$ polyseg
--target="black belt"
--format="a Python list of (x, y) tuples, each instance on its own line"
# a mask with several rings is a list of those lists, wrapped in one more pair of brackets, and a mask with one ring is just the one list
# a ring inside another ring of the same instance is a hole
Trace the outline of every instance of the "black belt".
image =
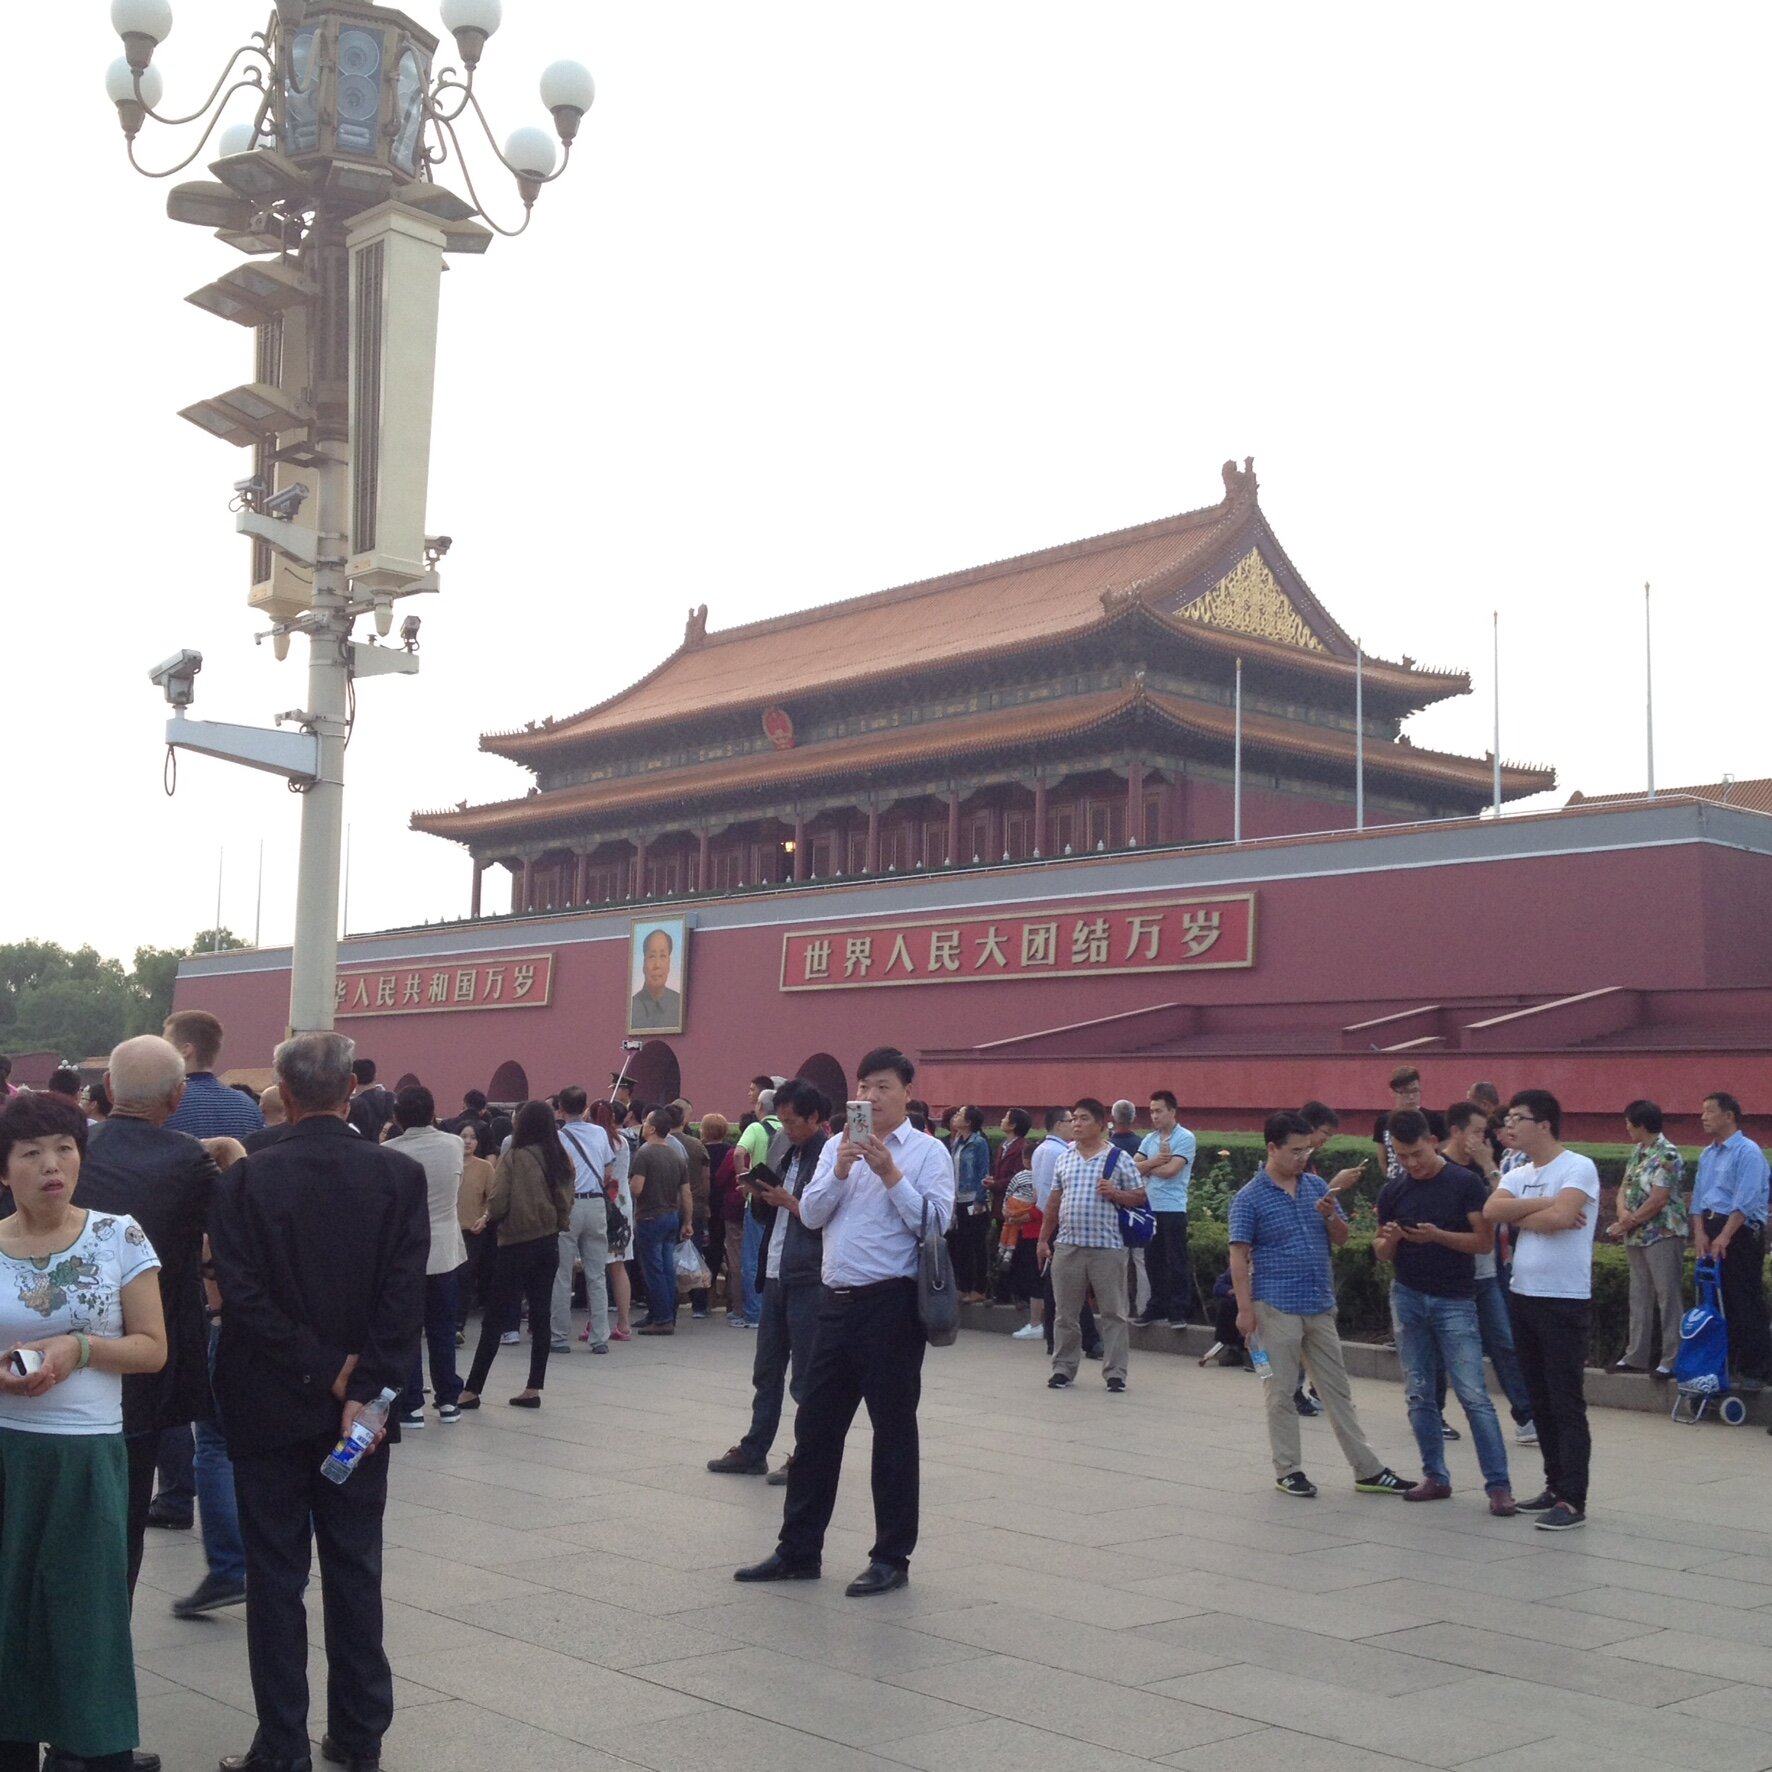
[(865, 1298), (893, 1288), (915, 1284), (912, 1276), (900, 1276), (889, 1279), (857, 1286), (825, 1287), (826, 1292), (834, 1298), (846, 1301)]

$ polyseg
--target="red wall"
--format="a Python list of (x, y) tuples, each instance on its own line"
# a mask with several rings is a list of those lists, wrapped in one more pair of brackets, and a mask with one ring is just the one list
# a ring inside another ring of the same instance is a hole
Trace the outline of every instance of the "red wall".
[[(792, 1073), (812, 1053), (830, 1052), (847, 1068), (871, 1045), (893, 1041), (912, 1053), (945, 1051), (925, 1094), (995, 1103), (1057, 1099), (1081, 1092), (1074, 1062), (1054, 1069), (999, 1058), (955, 1060), (960, 1050), (1156, 1004), (1245, 1005), (1282, 1037), (1450, 998), (1531, 1001), (1609, 986), (1699, 992), (1768, 979), (1763, 931), (1772, 921), (1772, 858), (1693, 844), (1610, 853), (1517, 859), (1257, 884), (1257, 965), (1246, 970), (784, 994), (778, 988), (782, 929), (843, 917), (856, 892), (880, 893), (880, 885), (807, 891), (745, 903), (781, 913), (777, 928), (708, 928), (709, 904), (691, 941), (689, 1032), (668, 1040), (680, 1062), (685, 1093), (701, 1108), (740, 1108), (754, 1072)], [(412, 1071), (449, 1103), (515, 1059), (536, 1094), (578, 1081), (596, 1090), (619, 1063), (626, 1011), (627, 911), (545, 920), (614, 933), (619, 939), (558, 945), (553, 1001), (548, 1008), (342, 1019), (341, 1024), (389, 1080)], [(1549, 1085), (1557, 1064), (1599, 1112), (1658, 1089), (1670, 1111), (1682, 1109), (1679, 1092), (1718, 1086), (1714, 1060), (1688, 1074), (1678, 1055), (1560, 1054), (1541, 1063), (1477, 1054), (1426, 1061), (1430, 1100), (1458, 1097), (1479, 1074), (1514, 1087), (1526, 1067)], [(1357, 1056), (1189, 1060), (1178, 1093), (1246, 1117), (1317, 1094), (1340, 1108), (1384, 1105), (1372, 1079), (1393, 1061)], [(212, 1009), (228, 1029), (224, 1066), (266, 1065), (287, 1016), (287, 972), (181, 977), (176, 1005)], [(1100, 866), (1128, 866), (1120, 857), (1055, 865), (1048, 874), (1056, 905), (1091, 889)], [(487, 950), (546, 949), (533, 919), (496, 919), (483, 926)], [(1145, 884), (1119, 898), (1185, 890), (1182, 858), (1151, 854)], [(1723, 1065), (1739, 1094), (1772, 1101), (1772, 1071), (1744, 1055)], [(1139, 1061), (1111, 1091), (1136, 1094), (1174, 1066)], [(919, 914), (923, 882), (898, 886), (902, 914)], [(379, 958), (359, 939), (340, 955), (344, 966)], [(1324, 867), (1348, 865), (1347, 844), (1321, 845)]]

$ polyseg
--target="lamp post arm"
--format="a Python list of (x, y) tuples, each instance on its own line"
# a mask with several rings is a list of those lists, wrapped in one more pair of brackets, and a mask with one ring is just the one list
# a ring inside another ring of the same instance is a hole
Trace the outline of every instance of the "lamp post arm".
[(477, 214), (499, 235), (506, 238), (516, 238), (525, 232), (533, 215), (533, 210), (526, 207), (523, 223), (513, 229), (502, 225), (489, 213), (479, 196), (464, 152), (452, 122), (438, 119), (438, 126), (446, 135), (451, 144), (471, 201)]
[(236, 92), (248, 88), (265, 92), (262, 78), (255, 69), (228, 90), (191, 153), (174, 165), (162, 170), (145, 167), (136, 157), (134, 137), (128, 138), (127, 147), (129, 162), (137, 172), (150, 179), (161, 179), (173, 176), (187, 169), (203, 152), (220, 121), (228, 99)]
[(209, 111), (242, 57), (254, 56), (265, 63), (265, 72), (255, 69), (239, 84), (249, 84), (264, 89), (266, 72), (275, 73), (274, 65), (266, 48), (263, 33), (255, 33), (253, 42), (241, 45), (233, 52), (207, 97), (195, 110), (184, 116), (163, 115), (142, 99), (142, 76), (145, 70), (135, 70), (135, 93), (147, 116), (164, 125), (178, 127), (195, 121)]

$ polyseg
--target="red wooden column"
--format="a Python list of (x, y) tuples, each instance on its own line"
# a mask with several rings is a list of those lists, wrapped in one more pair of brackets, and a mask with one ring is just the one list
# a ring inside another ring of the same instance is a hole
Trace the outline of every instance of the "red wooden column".
[(1047, 792), (1043, 770), (1037, 772), (1034, 790), (1034, 838), (1033, 847), (1035, 855), (1043, 855), (1047, 848)]
[(794, 822), (794, 838), (793, 877), (794, 881), (803, 881), (807, 878), (808, 866), (805, 825), (804, 817), (797, 812)]
[(573, 900), (574, 904), (582, 906), (588, 902), (590, 862), (589, 851), (578, 853), (576, 864), (576, 876)]
[(698, 837), (697, 889), (705, 893), (709, 888), (710, 856), (711, 833), (709, 827), (703, 826)]
[(957, 867), (963, 864), (960, 855), (960, 813), (961, 797), (958, 788), (948, 798), (948, 867)]
[(870, 874), (877, 872), (879, 867), (879, 813), (877, 799), (871, 797), (869, 802), (866, 846), (864, 867), (866, 872)]
[(473, 863), (470, 916), (475, 919), (479, 919), (481, 915), (482, 889), (482, 882), (485, 864), (477, 860)]
[(633, 863), (633, 882), (631, 898), (638, 899), (645, 897), (646, 876), (647, 844), (645, 839), (636, 839)]
[(529, 909), (530, 863), (527, 858), (520, 860), (517, 872), (514, 877), (512, 894), (513, 902), (512, 909), (516, 912), (525, 912)]
[(1126, 827), (1128, 845), (1141, 845), (1145, 839), (1143, 827), (1143, 790), (1145, 766), (1141, 759), (1134, 759), (1128, 763), (1127, 788)]

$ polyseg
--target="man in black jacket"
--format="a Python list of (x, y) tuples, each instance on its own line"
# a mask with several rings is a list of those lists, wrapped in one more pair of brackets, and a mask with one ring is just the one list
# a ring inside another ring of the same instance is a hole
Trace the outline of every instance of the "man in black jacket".
[(234, 1468), (247, 1564), (247, 1645), (259, 1729), (249, 1752), (222, 1760), (223, 1772), (309, 1772), (304, 1590), (314, 1541), (326, 1590), (325, 1633), (329, 1675), (325, 1757), (360, 1772), (375, 1768), (393, 1711), (391, 1674), (382, 1643), (382, 1527), (389, 1462), (378, 1441), (339, 1486), (321, 1475), (321, 1462), (371, 1399), (404, 1387), (418, 1353), (429, 1231), (425, 1174), (413, 1159), (352, 1133), (345, 1119), (351, 1096), (353, 1042), (330, 1033), (296, 1036), (278, 1048), (274, 1062), (292, 1127), (282, 1141), (250, 1155), (224, 1175), (216, 1191), (210, 1236), (224, 1310), (214, 1381)]
[[(822, 1275), (822, 1233), (800, 1223), (798, 1197), (812, 1177), (828, 1136), (823, 1124), (830, 1107), (821, 1093), (805, 1079), (796, 1079), (775, 1092), (774, 1111), (782, 1126), (769, 1147), (767, 1166), (780, 1177), (780, 1185), (755, 1186), (745, 1182), (750, 1212), (765, 1228), (754, 1281), (763, 1295), (753, 1370), (754, 1400), (751, 1427), (741, 1442), (707, 1464), (711, 1472), (756, 1475), (768, 1472), (767, 1456), (781, 1422), (784, 1380), (792, 1363), (791, 1393), (796, 1404), (800, 1401), (816, 1326)], [(768, 1481), (785, 1484), (792, 1457)]]
[(207, 1364), (207, 1326), (201, 1274), (201, 1248), (218, 1167), (196, 1138), (164, 1126), (185, 1094), (185, 1067), (179, 1051), (158, 1035), (145, 1035), (125, 1041), (111, 1053), (107, 1077), (114, 1104), (111, 1117), (92, 1135), (79, 1180), (79, 1204), (99, 1210), (130, 1213), (142, 1227), (161, 1262), (160, 1279), (169, 1355), (162, 1371), (125, 1377), (123, 1388), (124, 1430), (129, 1461), (128, 1568), (132, 1595), (139, 1574), (161, 1430), (208, 1417), (211, 1409)]

